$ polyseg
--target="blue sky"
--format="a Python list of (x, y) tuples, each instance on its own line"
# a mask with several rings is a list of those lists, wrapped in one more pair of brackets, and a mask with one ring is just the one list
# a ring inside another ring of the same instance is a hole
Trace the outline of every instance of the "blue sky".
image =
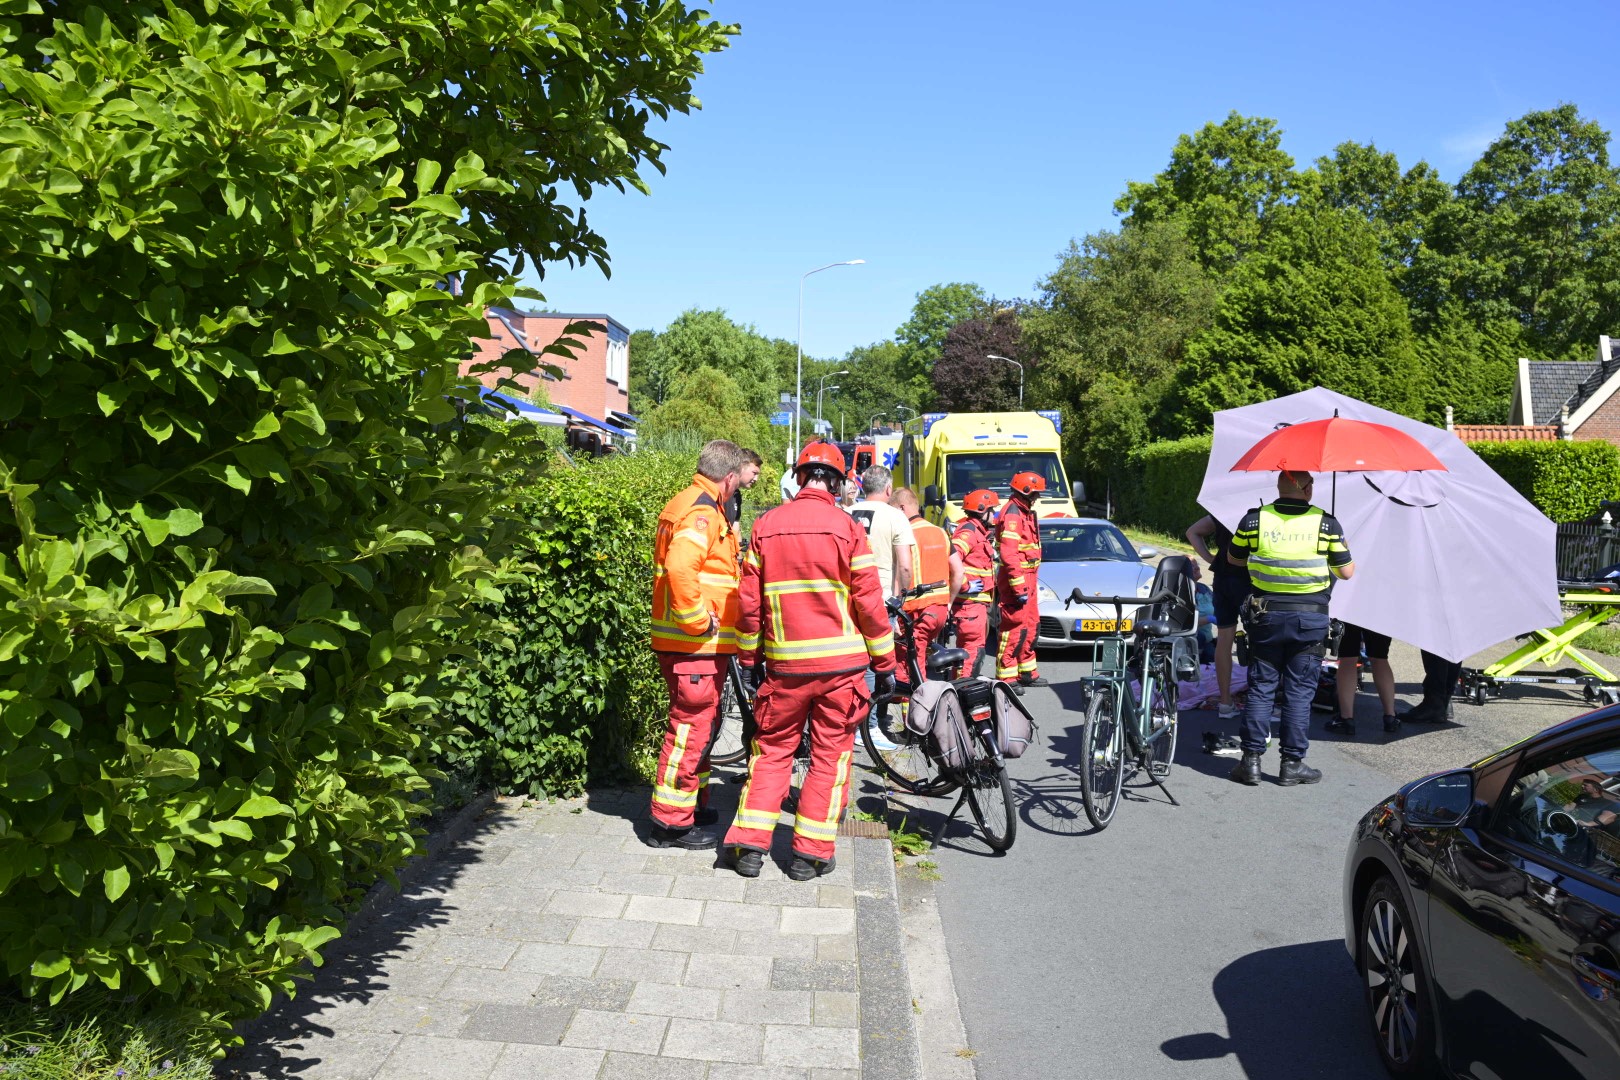
[(1396, 152), (1404, 168), (1425, 158), (1452, 182), (1513, 118), (1570, 101), (1612, 133), (1620, 126), (1620, 74), (1612, 61), (1620, 32), (1620, 2), (1567, 1), (1539, 11), (1490, 0), (1470, 4), (1362, 3), (1353, 5), (1161, 3), (1139, 5), (1020, 0), (997, 2), (715, 0), (714, 16), (743, 26), (731, 49), (710, 59), (695, 89), (705, 108), (661, 126), (668, 176), (649, 175), (653, 195), (600, 193), (585, 205), (613, 256), (611, 280), (593, 268), (549, 267), (540, 286), (552, 310), (607, 313), (633, 329), (660, 329), (687, 307), (718, 308), (767, 335), (795, 340), (801, 274), (825, 263), (862, 257), (867, 263), (811, 276), (804, 289), (805, 354), (830, 358), (889, 336), (908, 317), (916, 292), (941, 281), (974, 281), (1001, 298), (1031, 297), (1070, 239), (1118, 225), (1111, 206), (1129, 180), (1147, 180), (1164, 167), (1177, 137), (1232, 112), (1277, 119), (1295, 163), (1306, 164), (1348, 139)]

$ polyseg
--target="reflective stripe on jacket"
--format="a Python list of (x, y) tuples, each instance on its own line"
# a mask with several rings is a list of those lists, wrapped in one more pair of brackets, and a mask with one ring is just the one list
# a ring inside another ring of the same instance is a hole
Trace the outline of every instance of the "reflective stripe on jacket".
[[(719, 500), (719, 485), (698, 474), (693, 483), (668, 502), (659, 516), (655, 542), (651, 634), (652, 649), (658, 652), (694, 654), (728, 654), (737, 652), (736, 628), (738, 613), (738, 533), (730, 526)], [(707, 629), (713, 615), (714, 629)]]
[[(962, 590), (957, 599), (958, 602), (990, 603), (993, 598), (996, 571), (995, 566), (995, 550), (989, 530), (971, 516), (960, 523), (952, 539), (952, 549), (962, 556), (964, 567)], [(975, 582), (979, 583), (975, 592)]]
[(916, 586), (939, 583), (939, 587), (930, 590), (919, 597), (908, 599), (904, 606), (907, 611), (916, 611), (933, 606), (948, 603), (950, 594), (950, 571), (949, 567), (950, 541), (942, 528), (918, 516), (910, 520), (913, 533), (915, 554), (912, 578)]
[(800, 676), (858, 671), (871, 663), (880, 671), (894, 667), (894, 644), (873, 555), (864, 528), (839, 508), (829, 492), (812, 488), (756, 519), (742, 573), (737, 640), (743, 653), (761, 651), (773, 674)]
[(1302, 513), (1281, 513), (1273, 503), (1260, 508), (1258, 534), (1253, 551), (1248, 556), (1248, 567), (1255, 587), (1264, 592), (1281, 595), (1306, 595), (1326, 591), (1331, 583), (1327, 547), (1322, 528), (1324, 511), (1314, 506)]
[(1038, 568), (1041, 560), (1041, 545), (1037, 518), (1017, 497), (1009, 501), (998, 522), (997, 545), (1001, 566), (1000, 586), (1005, 593), (1028, 599), (1037, 589)]

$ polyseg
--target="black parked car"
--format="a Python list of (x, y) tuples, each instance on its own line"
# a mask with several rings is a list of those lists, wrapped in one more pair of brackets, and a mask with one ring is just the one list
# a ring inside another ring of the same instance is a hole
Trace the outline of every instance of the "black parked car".
[(1554, 727), (1469, 767), (1415, 781), (1365, 814), (1354, 831), (1343, 882), (1347, 946), (1361, 974), (1371, 1027), (1385, 1065), (1397, 1076), (1446, 1075), (1473, 1080), (1620, 1078), (1620, 707), (1609, 707)]

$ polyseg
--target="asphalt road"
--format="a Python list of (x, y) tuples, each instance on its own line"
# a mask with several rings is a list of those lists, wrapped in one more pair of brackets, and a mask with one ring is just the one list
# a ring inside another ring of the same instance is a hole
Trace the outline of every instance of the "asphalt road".
[[(949, 830), (932, 856), (942, 878), (934, 888), (973, 1062), (981, 1080), (1092, 1077), (1372, 1080), (1384, 1076), (1367, 1034), (1357, 979), (1343, 944), (1340, 879), (1350, 826), (1366, 809), (1408, 779), (1471, 760), (1587, 708), (1568, 688), (1520, 688), (1482, 708), (1458, 703), (1455, 723), (1383, 737), (1371, 688), (1359, 698), (1360, 738), (1351, 744), (1325, 736), (1317, 713), (1309, 760), (1327, 775), (1317, 786), (1275, 786), (1276, 750), (1264, 760), (1268, 783), (1249, 789), (1226, 779), (1234, 761), (1201, 753), (1200, 732), (1215, 721), (1213, 712), (1186, 712), (1169, 789), (1181, 805), (1170, 805), (1155, 786), (1138, 784), (1105, 832), (1092, 832), (1082, 807), (1077, 773), (1081, 655), (1042, 658), (1041, 669), (1054, 685), (1026, 695), (1040, 725), (1039, 744), (1010, 766), (1020, 807), (1019, 835), (1011, 853), (997, 858), (966, 828)], [(1415, 702), (1422, 669), (1416, 651), (1397, 644), (1393, 660), (1403, 702)]]

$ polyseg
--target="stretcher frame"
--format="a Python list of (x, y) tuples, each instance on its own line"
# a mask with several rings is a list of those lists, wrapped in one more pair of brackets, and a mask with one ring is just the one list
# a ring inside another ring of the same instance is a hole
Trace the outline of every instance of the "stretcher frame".
[[(1559, 582), (1560, 602), (1577, 609), (1558, 627), (1536, 630), (1520, 637), (1521, 647), (1484, 669), (1463, 668), (1456, 694), (1481, 706), (1492, 697), (1500, 697), (1503, 686), (1529, 684), (1579, 685), (1587, 703), (1620, 704), (1620, 678), (1575, 646), (1582, 636), (1620, 613), (1620, 595), (1614, 583)], [(1558, 669), (1550, 674), (1519, 675), (1524, 668), (1537, 663), (1550, 667), (1565, 659), (1577, 666)]]

